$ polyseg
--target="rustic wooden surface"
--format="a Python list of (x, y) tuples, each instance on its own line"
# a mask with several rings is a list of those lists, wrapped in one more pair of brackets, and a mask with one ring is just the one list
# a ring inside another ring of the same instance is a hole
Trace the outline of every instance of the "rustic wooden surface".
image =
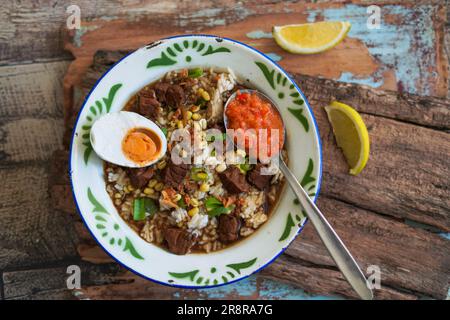
[[(381, 33), (368, 33), (364, 26), (366, 1), (305, 3), (274, 1), (221, 1), (190, 2), (113, 0), (24, 1), (4, 3), (0, 9), (0, 174), (5, 186), (0, 193), (0, 299), (23, 299), (91, 298), (96, 299), (139, 298), (240, 298), (279, 299), (318, 298), (305, 294), (303, 290), (317, 295), (355, 297), (326, 253), (310, 224), (278, 260), (258, 275), (232, 285), (210, 290), (178, 290), (150, 283), (118, 267), (97, 247), (74, 211), (65, 168), (67, 153), (63, 150), (62, 138), (78, 100), (103, 70), (117, 59), (117, 54), (96, 55), (96, 69), (87, 72), (97, 49), (132, 49), (160, 37), (177, 33), (196, 32), (214, 33), (242, 40), (269, 54), (296, 76), (296, 80), (307, 94), (318, 120), (324, 145), (324, 181), (319, 203), (363, 267), (378, 263), (382, 269), (383, 290), (377, 291), (377, 297), (411, 299), (425, 297), (444, 298), (449, 284), (449, 240), (439, 235), (449, 231), (449, 101), (443, 98), (448, 94), (448, 52), (450, 36), (443, 1), (376, 1), (382, 8), (384, 28)], [(341, 154), (336, 148), (322, 109), (332, 97), (358, 108), (368, 125), (372, 142), (371, 159), (363, 174), (357, 178), (348, 176)], [(349, 19), (354, 24), (349, 37), (335, 49), (319, 55), (305, 57), (288, 54), (276, 47), (268, 35), (271, 25), (324, 19)], [(67, 36), (65, 28), (66, 7), (78, 3), (84, 21), (81, 29)], [(81, 265), (83, 290), (72, 293), (66, 289), (66, 267), (72, 264)], [(373, 90), (341, 82), (352, 82), (400, 92)], [(309, 76), (320, 76), (340, 81), (322, 80)]]
[[(419, 296), (445, 297), (448, 287), (450, 260), (450, 242), (432, 233), (407, 226), (405, 220), (426, 224), (450, 232), (450, 200), (448, 196), (448, 178), (450, 174), (450, 151), (449, 134), (445, 132), (450, 123), (450, 101), (442, 98), (426, 98), (429, 103), (425, 106), (422, 97), (409, 94), (400, 95), (391, 91), (381, 91), (314, 77), (295, 75), (295, 79), (304, 90), (316, 116), (323, 145), (323, 182), (319, 205), (327, 214), (331, 222), (365, 270), (369, 264), (378, 264), (383, 272), (383, 289), (377, 292), (377, 298), (415, 298)], [(354, 298), (355, 295), (336, 268), (310, 224), (299, 237), (277, 261), (261, 272), (261, 276), (295, 284), (312, 292), (323, 294), (336, 294)], [(336, 146), (322, 107), (334, 98), (355, 106), (361, 112), (368, 127), (372, 150), (370, 164), (359, 177), (350, 176), (345, 161)], [(126, 52), (98, 52), (93, 59), (94, 63), (88, 70), (76, 92), (87, 92), (106, 69), (123, 56)], [(84, 239), (77, 248), (82, 259), (94, 263), (105, 263), (111, 261), (93, 241), (86, 231), (80, 230)], [(138, 277), (128, 274), (135, 281), (130, 284), (114, 285), (118, 292), (140, 292), (134, 296), (145, 295), (147, 288)], [(74, 213), (71, 200), (60, 203), (58, 209)], [(58, 153), (56, 163), (67, 163), (64, 153)], [(412, 110), (396, 117), (394, 113), (400, 110)], [(59, 187), (63, 184), (68, 192), (67, 180), (56, 183)], [(52, 166), (62, 171), (56, 177), (67, 171), (57, 165)], [(55, 204), (61, 193), (53, 193)], [(89, 296), (92, 289), (86, 289), (85, 294)]]

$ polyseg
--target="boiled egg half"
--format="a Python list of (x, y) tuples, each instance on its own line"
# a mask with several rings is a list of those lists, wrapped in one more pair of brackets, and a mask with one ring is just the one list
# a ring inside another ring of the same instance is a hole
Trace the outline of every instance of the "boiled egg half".
[(93, 148), (97, 155), (104, 160), (117, 165), (125, 167), (141, 167), (148, 166), (156, 162), (166, 153), (167, 147), (167, 140), (161, 129), (152, 121), (134, 112), (121, 111), (107, 114), (98, 119), (93, 125), (90, 132), (90, 140)]

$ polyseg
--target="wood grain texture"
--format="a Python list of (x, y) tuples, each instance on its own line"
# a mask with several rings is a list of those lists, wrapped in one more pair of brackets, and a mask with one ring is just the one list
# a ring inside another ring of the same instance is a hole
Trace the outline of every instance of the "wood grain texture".
[[(318, 123), (323, 146), (323, 173), (325, 182), (322, 187), (322, 194), (349, 202), (361, 207), (400, 219), (407, 219), (438, 227), (444, 231), (450, 231), (450, 200), (448, 196), (450, 169), (450, 145), (449, 134), (429, 127), (448, 129), (450, 121), (450, 105), (447, 99), (439, 98), (431, 98), (427, 100), (420, 96), (405, 93), (401, 94), (391, 91), (381, 91), (362, 86), (305, 76), (294, 75), (312, 107)], [(368, 127), (371, 140), (371, 156), (366, 169), (356, 177), (348, 175), (348, 167), (342, 154), (335, 146), (335, 142), (323, 108), (334, 99), (351, 105), (361, 112)], [(86, 93), (93, 84), (112, 64), (123, 56), (127, 52), (110, 52), (100, 51), (95, 55), (93, 67), (88, 70), (77, 91)], [(73, 114), (69, 117), (74, 120), (84, 98), (80, 95)], [(73, 122), (68, 125), (68, 132), (72, 132)], [(66, 135), (67, 142), (70, 135)]]
[(51, 204), (49, 200), (47, 180), (48, 176), (47, 169), (40, 165), (27, 165), (19, 167), (0, 169), (0, 177), (5, 186), (0, 194), (0, 218), (2, 222), (0, 226), (0, 269), (7, 269), (36, 264), (68, 258), (76, 257), (75, 244), (77, 238), (71, 223), (70, 217), (50, 210)]
[[(178, 8), (182, 13), (173, 18), (170, 10), (158, 13), (163, 17), (159, 20), (150, 15), (135, 14), (133, 18), (118, 16), (110, 21), (95, 19), (83, 22), (83, 30), (71, 33), (66, 41), (66, 48), (77, 58), (72, 64), (65, 80), (65, 94), (66, 108), (70, 108), (73, 87), (79, 84), (81, 77), (92, 62), (92, 55), (99, 49), (117, 50), (137, 48), (160, 38), (182, 33), (200, 32), (229, 37), (246, 43), (277, 58), (282, 66), (295, 73), (318, 76), (350, 82), (365, 83), (378, 88), (419, 93), (423, 95), (435, 95), (445, 97), (448, 91), (448, 60), (443, 44), (446, 16), (445, 7), (434, 2), (420, 2), (415, 5), (409, 2), (401, 2), (397, 5), (386, 6), (384, 1), (372, 3), (381, 5), (384, 19), (382, 29), (378, 30), (367, 30), (366, 25), (367, 15), (365, 2), (355, 1), (346, 3), (326, 2), (315, 3), (295, 2), (284, 2), (256, 3), (250, 0), (244, 4), (225, 1), (220, 6), (210, 7), (208, 3), (202, 3), (201, 8), (191, 5), (180, 4)], [(351, 19), (353, 26), (349, 35), (342, 43), (332, 50), (316, 55), (305, 56), (289, 54), (278, 47), (270, 36), (270, 32), (273, 25), (325, 20), (340, 20)], [(418, 28), (406, 21), (413, 21), (427, 28)]]
[(52, 299), (75, 299), (73, 292), (67, 289), (67, 285), (66, 281), (68, 276), (67, 269), (70, 265), (76, 265), (80, 267), (81, 273), (81, 278), (83, 285), (98, 285), (112, 282), (110, 278), (120, 272), (120, 268), (115, 265), (94, 265), (85, 263), (75, 260), (64, 263), (58, 263), (61, 266), (17, 271), (11, 271), (3, 273), (4, 293), (4, 299), (18, 299), (23, 300), (31, 299), (38, 300), (51, 298)]
[[(282, 0), (254, 0), (242, 2), (237, 0), (211, 1), (183, 1), (177, 2), (171, 1), (143, 0), (139, 1), (131, 0), (99, 0), (95, 1), (85, 0), (36, 1), (32, 0), (25, 0), (20, 2), (6, 1), (0, 9), (0, 64), (14, 63), (27, 61), (34, 62), (50, 59), (69, 58), (70, 56), (64, 50), (61, 35), (65, 32), (66, 20), (69, 15), (66, 10), (69, 5), (79, 5), (82, 18), (87, 21), (98, 20), (110, 20), (114, 18), (122, 18), (130, 21), (134, 21), (145, 15), (155, 16), (169, 24), (190, 31), (203, 29), (205, 25), (228, 24), (244, 18), (254, 13), (261, 13), (290, 11), (290, 7), (296, 5), (289, 2), (284, 5)], [(399, 2), (398, 0), (370, 1), (350, 1), (357, 4), (394, 4)], [(416, 0), (414, 4), (440, 4), (441, 0)], [(88, 30), (80, 31), (80, 36)], [(308, 3), (306, 5), (316, 6)]]
[(69, 63), (68, 61), (61, 61), (57, 62), (28, 64), (0, 67), (0, 117), (3, 119), (7, 118), (32, 117), (36, 118), (53, 117), (61, 117), (63, 113), (62, 107), (63, 103), (63, 90), (61, 82), (67, 70)]
[[(447, 156), (450, 152), (449, 134), (439, 129), (445, 126), (450, 104), (448, 100), (431, 98), (427, 104), (418, 96), (387, 91), (378, 91), (365, 87), (305, 76), (293, 75), (306, 94), (317, 118), (323, 144), (324, 169), (322, 192), (318, 203), (364, 270), (370, 265), (379, 265), (382, 273), (382, 290), (376, 290), (377, 299), (415, 299), (422, 296), (445, 298), (448, 287), (450, 260), (450, 241), (430, 232), (410, 227), (403, 223), (404, 218), (436, 226), (446, 231), (449, 227), (448, 179), (450, 164)], [(299, 237), (293, 242), (284, 255), (262, 272), (260, 276), (287, 282), (317, 294), (333, 294), (356, 298), (354, 293), (337, 269), (309, 223)], [(337, 148), (323, 109), (327, 102), (335, 98), (358, 107), (368, 127), (372, 146), (372, 155), (367, 167), (359, 177), (348, 176), (348, 168), (342, 155)], [(133, 282), (83, 288), (84, 295), (99, 298), (110, 298), (121, 296), (129, 298), (154, 297), (154, 291), (142, 286), (138, 276), (129, 275)], [(108, 68), (127, 52), (102, 52), (95, 55), (94, 64), (87, 72), (78, 90), (83, 93)], [(112, 261), (89, 238), (86, 230), (80, 224), (77, 228), (83, 240), (77, 249), (83, 259), (95, 263), (104, 263)], [(62, 205), (70, 212), (70, 204)], [(395, 110), (401, 110), (398, 115)]]
[(67, 67), (67, 62), (54, 62), (0, 67), (0, 178), (3, 184), (0, 194), (0, 270), (8, 270), (50, 262), (68, 258), (73, 258), (77, 255), (75, 242), (77, 238), (69, 217), (51, 210), (51, 200), (48, 193), (49, 161), (54, 150), (60, 149), (64, 127), (62, 116), (62, 79)]
[[(386, 289), (401, 288), (401, 291), (421, 293), (436, 298), (441, 298), (445, 296), (448, 289), (450, 258), (450, 241), (441, 237), (419, 229), (415, 229), (404, 224), (343, 202), (323, 196), (319, 198), (318, 204), (354, 256), (360, 263), (361, 269), (366, 270), (369, 265), (379, 265), (382, 275), (381, 282), (384, 289), (378, 292), (380, 298), (385, 298), (384, 294), (393, 294)], [(291, 267), (283, 266), (286, 277), (291, 273), (290, 278), (292, 282), (307, 286), (309, 281), (307, 277), (298, 277), (294, 275), (297, 269), (297, 259), (325, 268), (336, 266), (321, 243), (312, 225), (308, 224), (297, 240), (290, 245), (285, 254)], [(346, 282), (336, 287), (343, 292), (338, 293), (350, 295), (344, 291), (351, 291), (350, 287)], [(278, 263), (275, 263), (267, 268), (269, 273), (278, 276)], [(319, 286), (324, 290), (328, 290), (327, 284)], [(334, 286), (330, 289), (336, 290)]]
[[(136, 298), (178, 299), (183, 298), (265, 298), (266, 278), (271, 278), (300, 286), (310, 292), (355, 297), (327, 254), (309, 224), (284, 255), (262, 273), (237, 287), (227, 286), (224, 290), (194, 291), (172, 289), (151, 283), (120, 268), (97, 246), (74, 209), (66, 168), (67, 151), (57, 152), (53, 162), (49, 162), (51, 153), (61, 147), (62, 105), (71, 106), (86, 94), (101, 72), (107, 69), (122, 54), (110, 53), (103, 57), (95, 55), (97, 72), (86, 72), (97, 49), (133, 49), (163, 36), (189, 32), (210, 32), (242, 40), (282, 59), (281, 64), (292, 72), (362, 83), (399, 91), (400, 95), (306, 76), (296, 76), (296, 80), (313, 101), (327, 155), (333, 159), (324, 163), (324, 184), (320, 203), (362, 265), (381, 264), (384, 288), (376, 293), (377, 298), (413, 299), (423, 296), (443, 298), (449, 282), (448, 242), (432, 233), (405, 226), (402, 222), (410, 219), (449, 231), (448, 170), (449, 103), (444, 99), (412, 96), (405, 93), (412, 89), (419, 93), (445, 96), (448, 92), (448, 43), (446, 53), (443, 39), (449, 32), (444, 32), (445, 10), (442, 1), (358, 1), (312, 3), (275, 1), (222, 1), (182, 2), (146, 0), (46, 1), (26, 0), (1, 4), (0, 12), (0, 177), (7, 187), (0, 192), (0, 270), (4, 271), (0, 285), (8, 299), (59, 299), (87, 297), (95, 299)], [(386, 24), (402, 37), (393, 37), (392, 29), (386, 31), (381, 38), (396, 56), (408, 36), (409, 49), (391, 63), (387, 57), (376, 53), (378, 39), (361, 35), (361, 27), (336, 48), (324, 54), (304, 57), (287, 54), (265, 36), (272, 24), (339, 18), (351, 9), (356, 18), (368, 4), (381, 4)], [(349, 177), (341, 155), (336, 147), (320, 107), (334, 98), (356, 107), (370, 125), (370, 133), (376, 145), (364, 175), (357, 178)], [(72, 263), (80, 264), (86, 277), (82, 292), (69, 292), (65, 285), (65, 267)], [(72, 4), (80, 5), (83, 22), (82, 29), (65, 38), (65, 8)], [(70, 54), (64, 48), (70, 49), (76, 60), (69, 65)], [(79, 255), (85, 260), (102, 264), (93, 265), (79, 261)], [(62, 93), (62, 79), (68, 67), (68, 72)], [(65, 111), (66, 120), (74, 113)], [(391, 245), (397, 256), (390, 256)], [(374, 198), (368, 197), (364, 192), (374, 193)]]

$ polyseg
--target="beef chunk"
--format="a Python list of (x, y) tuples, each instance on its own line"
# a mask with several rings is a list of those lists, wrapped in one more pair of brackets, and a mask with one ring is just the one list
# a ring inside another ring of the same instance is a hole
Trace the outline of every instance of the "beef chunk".
[(170, 83), (162, 82), (157, 82), (153, 87), (154, 91), (155, 89), (156, 97), (160, 103), (165, 103), (166, 101), (166, 94), (167, 90), (171, 85)]
[(131, 183), (132, 186), (136, 188), (141, 188), (145, 186), (153, 176), (154, 174), (154, 169), (152, 168), (147, 167), (145, 168), (132, 168), (128, 169), (128, 175), (130, 179)]
[(241, 173), (241, 171), (235, 166), (229, 166), (226, 170), (218, 174), (224, 187), (230, 194), (235, 194), (248, 191), (250, 187), (245, 178), (245, 175)]
[(167, 104), (172, 107), (176, 107), (181, 105), (185, 103), (186, 95), (182, 87), (176, 84), (169, 86), (166, 92), (165, 97)]
[(219, 216), (218, 223), (218, 236), (220, 241), (225, 243), (229, 243), (238, 240), (239, 236), (239, 232), (242, 224), (241, 218), (232, 214), (223, 214)]
[(253, 185), (260, 190), (263, 190), (267, 188), (270, 184), (271, 178), (272, 180), (272, 175), (263, 175), (261, 172), (262, 168), (265, 166), (260, 163), (258, 163), (255, 167), (254, 169), (249, 172), (247, 177), (249, 182)]
[(182, 255), (186, 254), (195, 243), (195, 238), (187, 231), (183, 229), (175, 227), (167, 227), (163, 232), (164, 239), (166, 240), (168, 246), (168, 250), (173, 253), (178, 255)]
[(144, 116), (153, 120), (157, 120), (156, 119), (159, 113), (160, 109), (159, 109), (161, 105), (156, 98), (155, 92), (153, 90), (149, 91), (145, 91), (141, 92), (138, 95), (137, 112), (138, 113)]
[(168, 186), (178, 189), (181, 185), (189, 169), (190, 168), (188, 164), (184, 164), (182, 163), (177, 165), (175, 164), (171, 161), (169, 161), (162, 175), (165, 184)]

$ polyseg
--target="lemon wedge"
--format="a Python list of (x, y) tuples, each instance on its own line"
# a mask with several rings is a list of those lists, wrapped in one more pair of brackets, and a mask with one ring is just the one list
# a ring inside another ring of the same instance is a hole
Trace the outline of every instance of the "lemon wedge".
[(310, 54), (322, 52), (334, 47), (335, 46), (344, 39), (351, 27), (350, 22), (332, 21), (325, 21), (323, 22), (301, 24), (297, 24), (281, 26), (274, 26), (272, 33), (277, 44), (287, 51), (293, 53), (306, 54)]
[(358, 112), (348, 105), (335, 101), (325, 107), (326, 112), (333, 129), (337, 144), (341, 148), (350, 167), (350, 174), (355, 175), (359, 174), (365, 166), (369, 158), (370, 144), (368, 132), (366, 126)]

